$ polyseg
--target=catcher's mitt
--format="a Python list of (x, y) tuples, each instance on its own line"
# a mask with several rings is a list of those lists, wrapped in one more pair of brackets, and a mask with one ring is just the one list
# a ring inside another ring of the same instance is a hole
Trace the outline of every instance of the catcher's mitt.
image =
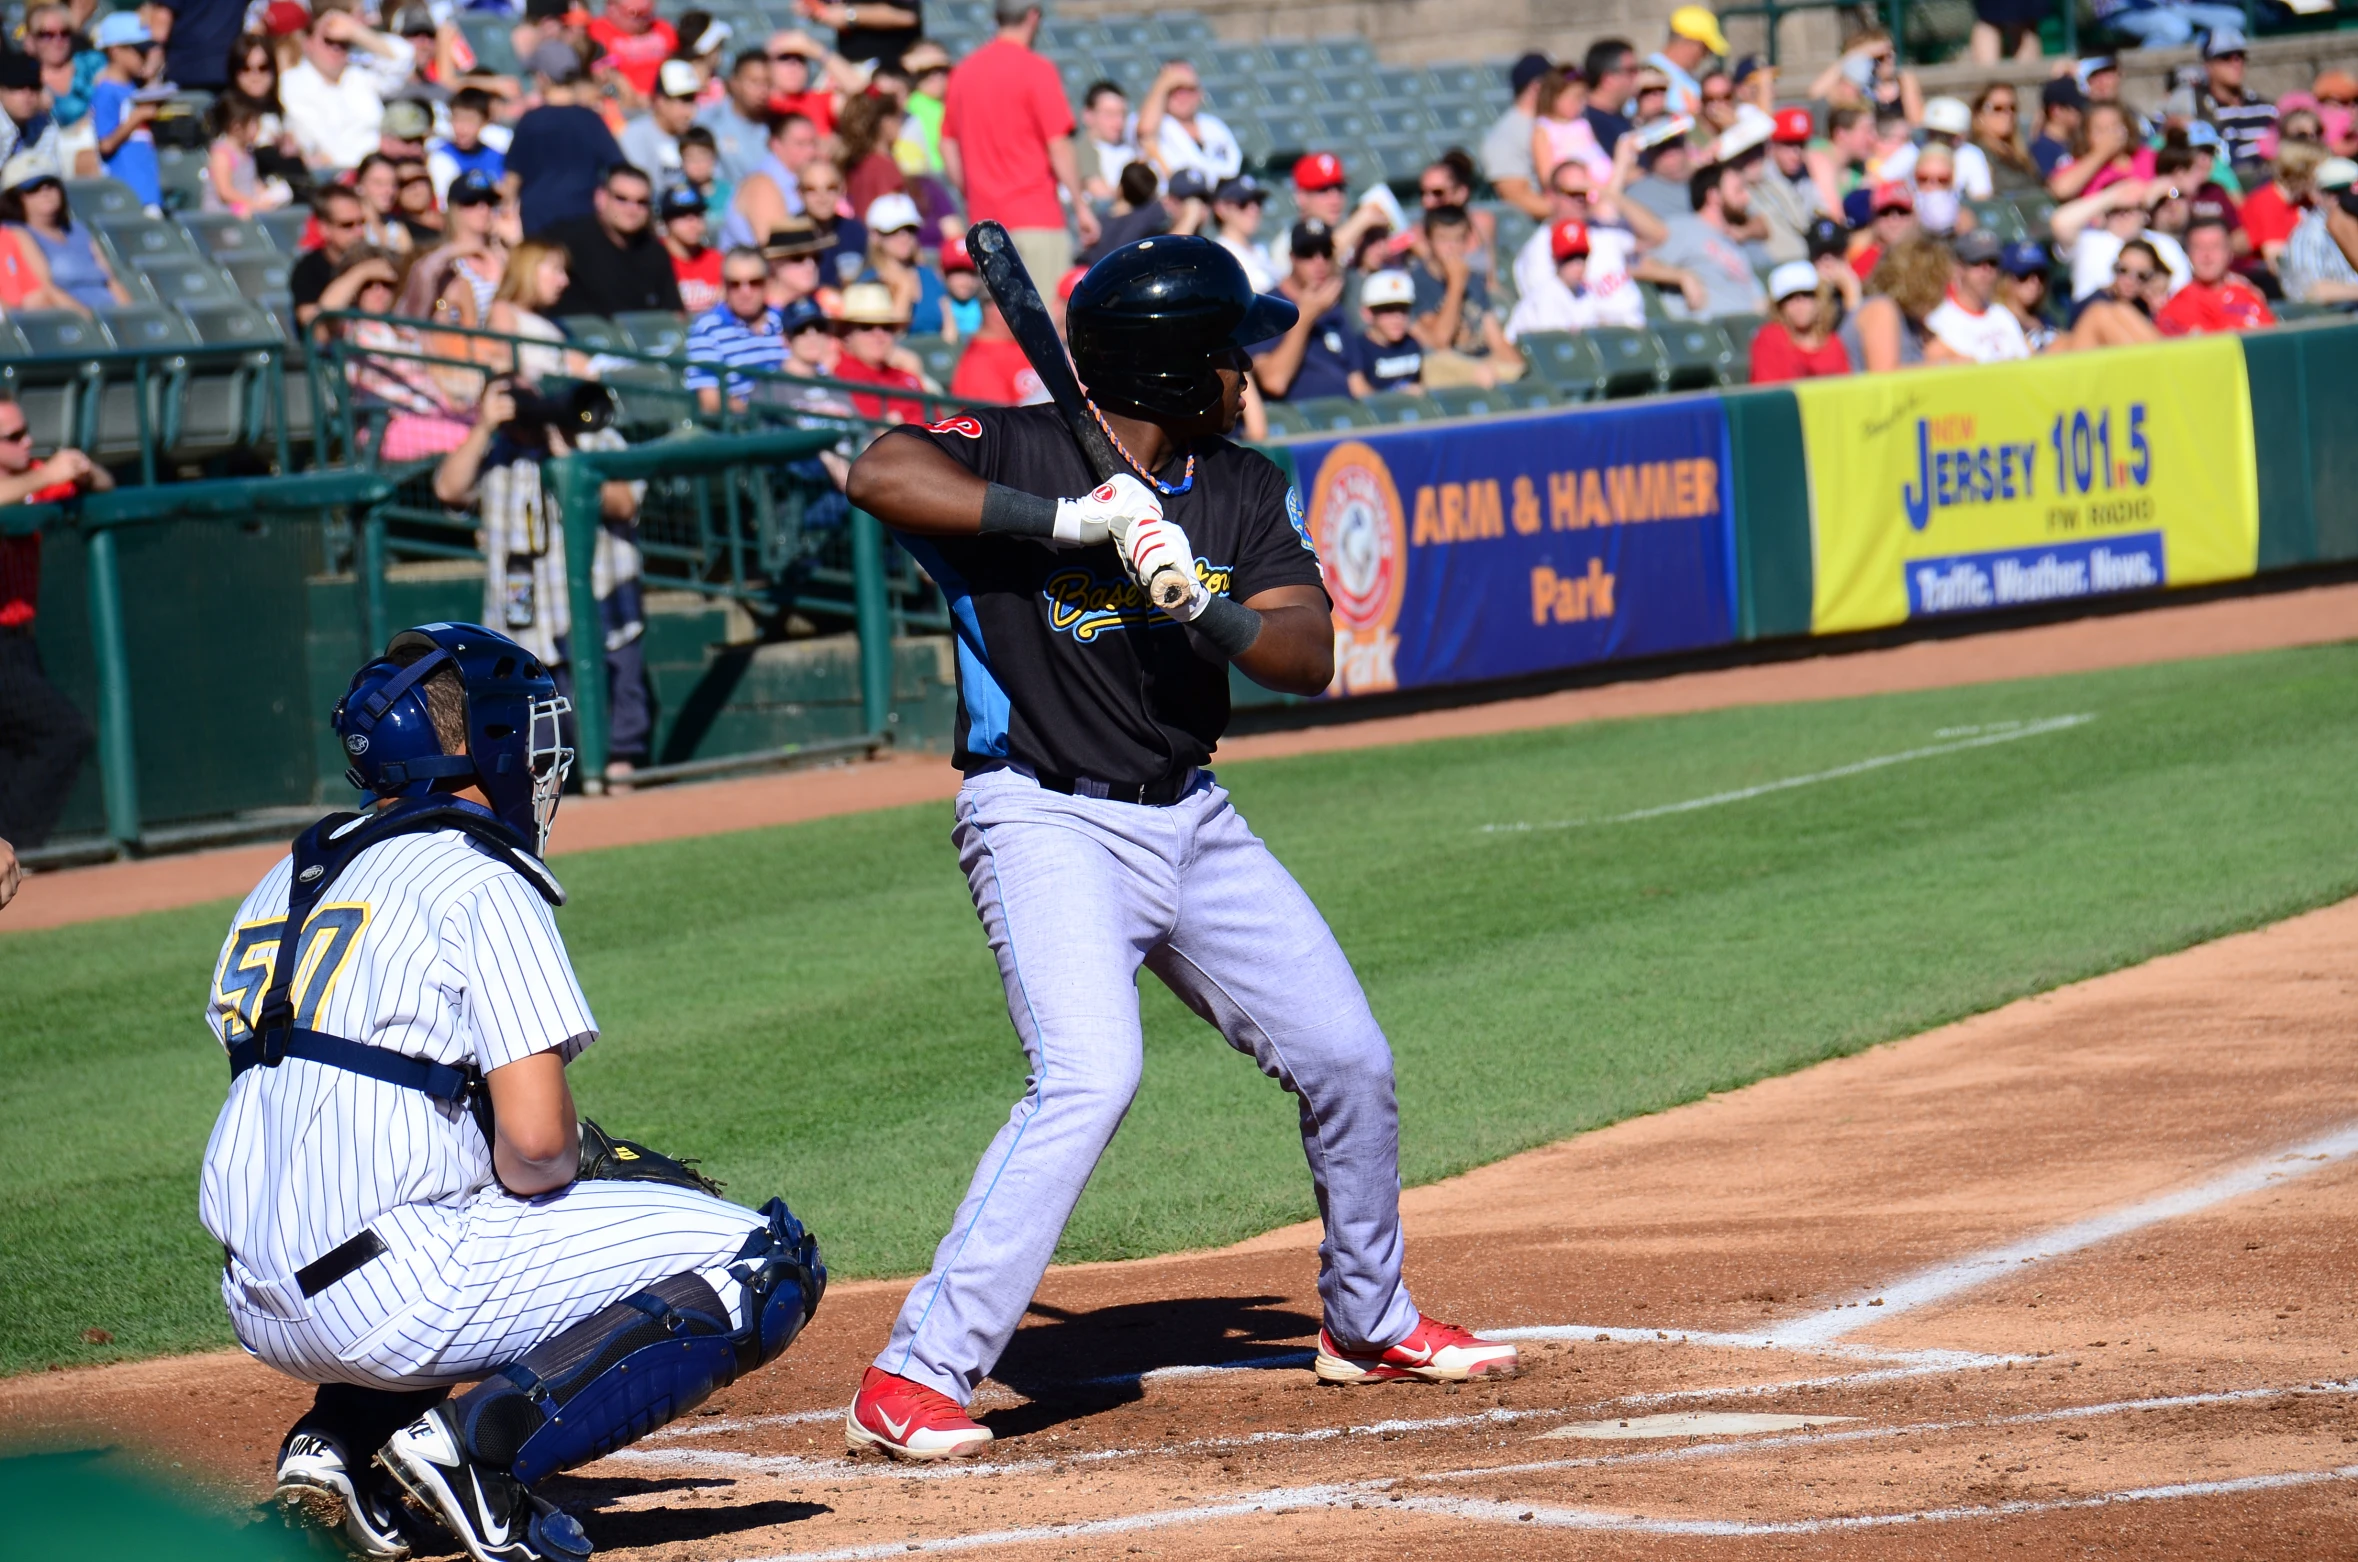
[(577, 1176), (580, 1180), (609, 1180), (661, 1182), (694, 1189), (719, 1197), (724, 1185), (696, 1169), (699, 1161), (674, 1159), (634, 1142), (610, 1134), (586, 1117), (580, 1122), (580, 1158)]

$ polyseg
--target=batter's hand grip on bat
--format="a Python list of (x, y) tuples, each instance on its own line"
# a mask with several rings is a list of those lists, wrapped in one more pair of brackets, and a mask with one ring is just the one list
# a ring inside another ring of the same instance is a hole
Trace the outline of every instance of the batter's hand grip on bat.
[(1184, 572), (1175, 566), (1167, 565), (1155, 572), (1149, 583), (1148, 590), (1149, 597), (1158, 608), (1173, 609), (1183, 605), (1192, 593), (1192, 583)]

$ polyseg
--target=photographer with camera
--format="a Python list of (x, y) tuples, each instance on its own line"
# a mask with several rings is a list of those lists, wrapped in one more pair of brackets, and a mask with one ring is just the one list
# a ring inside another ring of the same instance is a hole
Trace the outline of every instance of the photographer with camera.
[[(625, 449), (625, 439), (610, 426), (616, 408), (612, 391), (588, 381), (520, 381), (504, 374), (487, 381), (477, 408), (477, 420), (465, 439), (445, 456), (434, 474), (434, 495), (447, 507), (477, 506), (487, 574), (482, 621), (520, 643), (552, 669), (561, 690), (570, 697), (573, 630), (564, 527), (543, 464), (578, 451)], [(600, 526), (591, 570), (600, 615), (610, 703), (608, 780), (618, 780), (646, 758), (651, 724), (644, 660), (638, 519), (645, 483), (609, 481), (599, 485)]]

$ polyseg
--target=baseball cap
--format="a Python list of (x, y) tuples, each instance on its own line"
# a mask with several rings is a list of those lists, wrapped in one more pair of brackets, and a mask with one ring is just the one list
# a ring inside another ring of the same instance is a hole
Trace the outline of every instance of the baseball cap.
[(1207, 199), (1211, 193), (1210, 183), (1200, 171), (1190, 168), (1179, 170), (1171, 175), (1167, 185), (1167, 194), (1175, 200), (1197, 199)]
[(2326, 159), (2318, 165), (2313, 178), (2315, 187), (2321, 191), (2346, 189), (2358, 183), (2358, 160), (2337, 157)]
[(1822, 216), (1813, 220), (1804, 231), (1804, 238), (1810, 257), (1813, 261), (1825, 255), (1842, 255), (1847, 248), (1847, 231), (1842, 223), (1830, 217)]
[(901, 59), (902, 68), (913, 80), (937, 70), (949, 70), (953, 63), (951, 56), (942, 46), (930, 39), (920, 41), (908, 49)]
[(1774, 117), (1772, 139), (1781, 144), (1805, 145), (1813, 138), (1814, 122), (1810, 109), (1794, 106), (1778, 110)]
[(806, 297), (794, 301), (781, 311), (780, 337), (790, 338), (812, 329), (825, 329), (828, 323), (825, 313), (815, 301)]
[(1672, 35), (1704, 43), (1714, 55), (1725, 57), (1733, 52), (1719, 24), (1719, 19), (1711, 9), (1702, 5), (1684, 5), (1673, 11), (1669, 19), (1669, 30)]
[(452, 179), (446, 194), (446, 204), (453, 207), (497, 204), (501, 197), (496, 182), (486, 173), (479, 169), (469, 169), (461, 172)]
[(93, 46), (101, 50), (117, 47), (141, 47), (154, 43), (153, 34), (136, 12), (116, 11), (101, 19), (91, 35)]
[(40, 89), (43, 83), (40, 64), (31, 54), (12, 53), (0, 53), (0, 89), (15, 90)]
[(2358, 98), (2358, 77), (2345, 70), (2330, 69), (2318, 74), (2311, 86), (2311, 93), (2323, 103), (2341, 103)]
[(700, 93), (702, 84), (695, 67), (688, 61), (681, 58), (662, 61), (657, 78), (658, 91), (663, 96), (676, 99), (692, 99)]
[(707, 204), (702, 194), (691, 185), (675, 184), (664, 191), (659, 204), (660, 220), (667, 221), (690, 215), (703, 215), (707, 209)]
[(908, 324), (908, 315), (900, 310), (893, 297), (891, 289), (881, 282), (856, 282), (843, 289), (836, 319), (852, 325), (898, 327)]
[(2050, 267), (2050, 258), (2046, 245), (2036, 240), (2025, 239), (2006, 245), (2000, 256), (2000, 267), (2010, 275), (2021, 277), (2045, 273)]
[(63, 182), (56, 164), (49, 158), (33, 152), (18, 152), (0, 166), (0, 190), (14, 191), (45, 181)]
[(262, 28), (266, 35), (273, 37), (287, 36), (304, 30), (310, 25), (312, 18), (309, 9), (298, 0), (272, 0), (263, 13)]
[(1962, 137), (1969, 135), (1971, 130), (1971, 110), (1965, 102), (1952, 96), (1939, 96), (1926, 101), (1923, 108), (1922, 125), (1926, 131)]
[(1567, 259), (1587, 256), (1590, 252), (1590, 240), (1587, 225), (1575, 218), (1566, 218), (1555, 223), (1550, 230), (1550, 250), (1555, 261), (1560, 264)]
[(1915, 207), (1913, 194), (1906, 184), (1895, 181), (1885, 181), (1874, 184), (1870, 196), (1869, 211), (1878, 215), (1889, 211), (1913, 211)]
[(864, 215), (864, 222), (872, 233), (881, 234), (918, 228), (922, 219), (914, 202), (907, 194), (895, 191), (880, 196), (870, 203)]
[(424, 104), (410, 98), (395, 98), (384, 103), (380, 127), (383, 135), (397, 141), (420, 141), (431, 133), (433, 116)]
[(534, 49), (525, 64), (532, 73), (545, 78), (553, 85), (566, 85), (576, 81), (583, 75), (580, 57), (571, 46), (559, 39), (549, 39)]
[(1783, 262), (1772, 271), (1768, 280), (1768, 289), (1772, 302), (1780, 303), (1788, 297), (1804, 293), (1815, 293), (1819, 284), (1819, 277), (1816, 267), (1809, 260)]
[(2072, 73), (2073, 79), (2084, 89), (2093, 76), (2110, 71), (2115, 73), (2120, 69), (2117, 57), (2110, 54), (2099, 54), (2084, 57), (2075, 63)]
[(1711, 154), (1713, 162), (1730, 162), (1766, 144), (1774, 134), (1775, 122), (1769, 114), (1752, 104), (1747, 103), (1738, 105), (1735, 122), (1716, 139)]
[(2197, 119), (2188, 123), (2185, 128), (2185, 138), (2190, 149), (2197, 148), (2207, 149), (2216, 154), (2225, 154), (2226, 145), (2217, 128), (2209, 122)]
[(2247, 42), (2241, 30), (2231, 26), (2213, 29), (2206, 37), (2202, 46), (2202, 58), (2206, 61), (2214, 60), (2227, 56), (2247, 53)]
[(1212, 198), (1216, 203), (1239, 206), (1266, 200), (1269, 193), (1260, 183), (1249, 175), (1240, 174), (1221, 183), (1214, 192)]
[(2080, 84), (2070, 76), (2051, 79), (2041, 90), (2041, 104), (2047, 108), (2061, 107), (2085, 111), (2088, 106), (2088, 99)]
[(1546, 55), (1536, 52), (1526, 52), (1515, 61), (1509, 71), (1509, 80), (1513, 94), (1519, 95), (1532, 83), (1553, 69), (1552, 63)]
[(1362, 305), (1370, 309), (1392, 306), (1413, 306), (1415, 290), (1413, 281), (1407, 272), (1397, 269), (1380, 271), (1368, 277), (1362, 286), (1361, 299)]
[(1331, 231), (1326, 223), (1316, 218), (1309, 218), (1296, 223), (1289, 236), (1289, 251), (1294, 258), (1332, 257), (1334, 248)]
[(1291, 172), (1292, 181), (1298, 190), (1316, 192), (1343, 187), (1346, 182), (1344, 166), (1339, 158), (1329, 152), (1312, 152), (1298, 159)]
[(941, 246), (940, 255), (941, 270), (945, 271), (977, 271), (977, 266), (962, 236), (948, 240)]
[(1986, 229), (1977, 228), (1957, 237), (1952, 243), (1952, 252), (1959, 264), (1968, 265), (2000, 262), (2004, 248), (1998, 239)]
[(432, 12), (424, 5), (411, 4), (402, 6), (393, 15), (388, 31), (400, 37), (433, 36), (437, 28)]

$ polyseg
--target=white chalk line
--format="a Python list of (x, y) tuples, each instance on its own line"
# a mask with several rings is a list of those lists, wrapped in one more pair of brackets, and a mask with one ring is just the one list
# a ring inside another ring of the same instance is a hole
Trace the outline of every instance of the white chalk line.
[[(1756, 1536), (1818, 1533), (1909, 1524), (2027, 1516), (2139, 1502), (2233, 1495), (2358, 1479), (2358, 1464), (2319, 1471), (2301, 1471), (2218, 1480), (2183, 1481), (2068, 1498), (1779, 1521), (1655, 1518), (1618, 1512), (1455, 1497), (1401, 1496), (1379, 1502), (1380, 1511), (1411, 1511), (1490, 1523), (1671, 1536)], [(863, 1562), (915, 1553), (941, 1553), (1192, 1526), (1238, 1517), (1336, 1507), (1383, 1495), (1381, 1487), (1363, 1484), (1331, 1484), (1257, 1492), (1224, 1502), (1083, 1521), (815, 1551), (774, 1554), (756, 1562)]]
[(1996, 1278), (1999, 1273), (2023, 1264), (2067, 1256), (2146, 1227), (2198, 1213), (2213, 1206), (2310, 1173), (2358, 1154), (2358, 1124), (2352, 1124), (2233, 1168), (2202, 1183), (2088, 1217), (2051, 1230), (1925, 1270), (1864, 1295), (1880, 1299), (1881, 1307), (1871, 1309), (1852, 1302), (1773, 1326), (1761, 1339), (1780, 1348), (1813, 1349), (1835, 1342), (1843, 1335), (1914, 1309), (1944, 1301)]
[(1479, 825), (1478, 833), (1517, 833), (1571, 829), (1634, 822), (1736, 803), (1772, 794), (1849, 777), (1900, 764), (1999, 745), (2081, 726), (2097, 719), (2094, 713), (2080, 713), (2009, 725), (1970, 737), (1873, 757), (1826, 770), (1785, 778), (1687, 800), (1591, 819)]

